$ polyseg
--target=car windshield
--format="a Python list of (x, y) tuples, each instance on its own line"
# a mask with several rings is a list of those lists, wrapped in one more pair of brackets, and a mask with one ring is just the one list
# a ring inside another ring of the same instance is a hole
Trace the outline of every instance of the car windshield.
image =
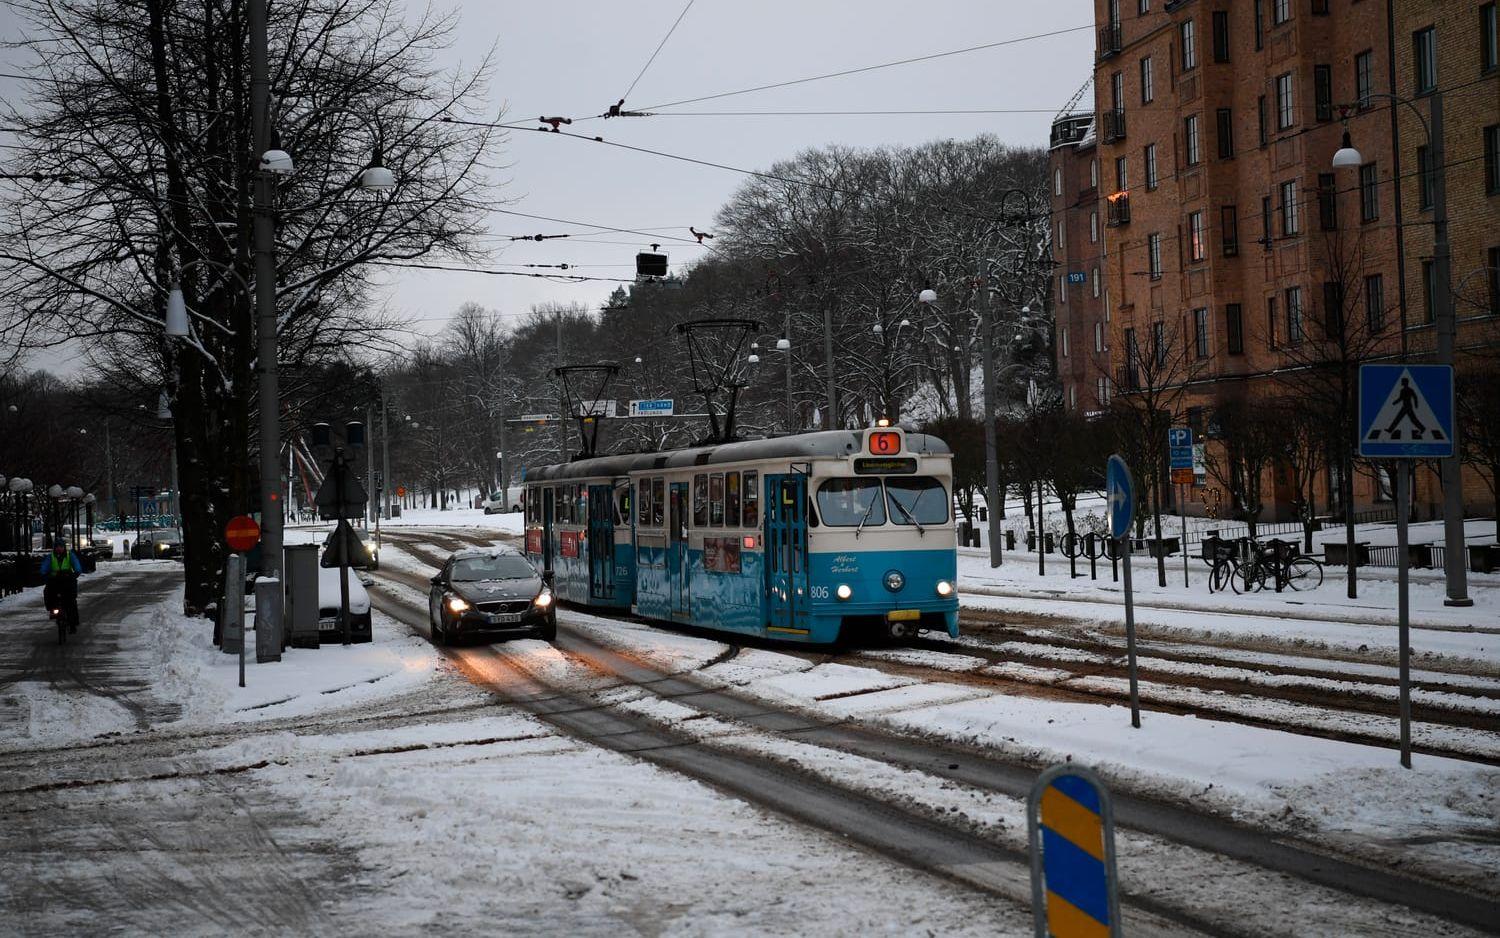
[(451, 576), (453, 582), (471, 582), (501, 579), (517, 579), (530, 578), (536, 575), (534, 570), (528, 561), (517, 555), (492, 555), (494, 556), (462, 558), (455, 562)]
[(824, 525), (853, 527), (858, 526), (878, 526), (885, 523), (886, 517), (881, 492), (881, 484), (878, 479), (860, 478), (833, 478), (824, 482), (818, 489), (817, 502), (820, 519)]
[(170, 541), (174, 542), (182, 539), (181, 531), (177, 529), (162, 529), (155, 532), (152, 536), (156, 541)]
[(947, 521), (947, 498), (942, 485), (937, 479), (927, 476), (888, 478), (885, 483), (892, 521), (898, 524), (937, 525)]

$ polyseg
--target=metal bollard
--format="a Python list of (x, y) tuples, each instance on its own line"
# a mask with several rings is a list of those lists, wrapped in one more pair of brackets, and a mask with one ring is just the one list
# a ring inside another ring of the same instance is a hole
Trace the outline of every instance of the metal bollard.
[(1095, 550), (1095, 533), (1089, 532), (1086, 536), (1086, 547), (1090, 561), (1090, 576), (1091, 580), (1097, 580), (1097, 575), (1096, 563), (1097, 557)]
[(272, 578), (260, 578), (255, 583), (256, 610), (255, 617), (256, 643), (256, 663), (281, 661), (283, 612), (281, 580)]

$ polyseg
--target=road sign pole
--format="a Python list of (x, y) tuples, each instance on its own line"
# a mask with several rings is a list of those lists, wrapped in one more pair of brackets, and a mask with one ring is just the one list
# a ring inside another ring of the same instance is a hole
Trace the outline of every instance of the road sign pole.
[(1109, 458), (1106, 471), (1110, 532), (1116, 543), (1116, 554), (1123, 554), (1124, 568), (1124, 591), (1129, 689), (1132, 727), (1139, 728), (1140, 722), (1132, 580), (1131, 575), (1130, 530), (1134, 517), (1134, 485), (1128, 466), (1123, 458), (1117, 454)]
[(1189, 573), (1188, 543), (1185, 514), (1185, 506), (1189, 490), (1188, 485), (1179, 486), (1180, 547), (1183, 558), (1184, 582), (1185, 588), (1190, 588)]
[(1139, 705), (1137, 670), (1135, 626), (1133, 610), (1133, 597), (1131, 555), (1127, 537), (1119, 539), (1123, 555), (1125, 614), (1128, 667), (1129, 693), (1132, 726), (1138, 729), (1141, 725)]
[(1396, 464), (1398, 592), (1399, 694), (1400, 746), (1400, 764), (1407, 769), (1412, 768), (1410, 741), (1411, 718), (1410, 679), (1408, 522), (1410, 511), (1410, 478), (1413, 462), (1409, 460), (1399, 460)]

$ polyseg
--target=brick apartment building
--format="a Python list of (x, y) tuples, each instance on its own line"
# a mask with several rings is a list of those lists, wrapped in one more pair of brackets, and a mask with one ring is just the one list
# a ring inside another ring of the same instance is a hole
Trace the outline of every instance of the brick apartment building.
[[(1230, 400), (1298, 399), (1326, 392), (1307, 378), (1318, 364), (1338, 359), (1423, 358), (1434, 349), (1431, 190), (1427, 132), (1434, 97), (1441, 95), (1460, 372), (1467, 363), (1500, 359), (1500, 70), (1495, 2), (1447, 0), (1096, 0), (1095, 113), (1060, 117), (1053, 127), (1051, 159), (1058, 362), (1065, 400), (1087, 411), (1105, 406), (1110, 396), (1159, 382), (1186, 385), (1179, 408), (1200, 437), (1213, 434), (1215, 410)], [(1270, 517), (1285, 517), (1294, 496), (1288, 474), (1277, 469), (1266, 478)], [(1360, 473), (1353, 482), (1356, 510), (1390, 499), (1384, 481)], [(1432, 514), (1442, 500), (1434, 478), (1420, 474), (1413, 498), (1419, 513)], [(1492, 508), (1488, 486), (1466, 466), (1465, 495), (1474, 511)], [(1335, 170), (1331, 162), (1347, 130), (1362, 165)], [(1337, 479), (1324, 478), (1319, 511), (1337, 504)], [(1210, 493), (1194, 487), (1198, 508)]]

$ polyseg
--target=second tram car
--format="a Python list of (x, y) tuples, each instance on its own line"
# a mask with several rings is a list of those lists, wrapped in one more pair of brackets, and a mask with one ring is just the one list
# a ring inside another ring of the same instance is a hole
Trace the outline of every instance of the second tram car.
[(957, 636), (956, 533), (951, 521), (952, 455), (941, 439), (878, 426), (858, 431), (824, 431), (656, 453), (597, 457), (529, 470), (525, 480), (526, 554), (552, 574), (557, 597), (579, 605), (631, 610), (643, 617), (772, 638), (814, 643), (880, 635), (902, 638), (933, 629)]

